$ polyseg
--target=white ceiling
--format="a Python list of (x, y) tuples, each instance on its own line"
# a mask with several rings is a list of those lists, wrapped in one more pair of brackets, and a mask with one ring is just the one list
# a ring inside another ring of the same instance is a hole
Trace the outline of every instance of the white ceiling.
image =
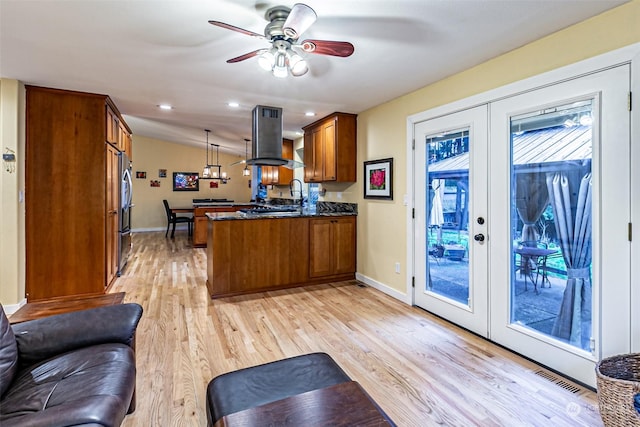
[[(345, 58), (307, 54), (310, 71), (303, 77), (279, 79), (259, 68), (256, 58), (229, 65), (226, 60), (269, 45), (266, 41), (210, 25), (207, 20), (217, 20), (262, 34), (267, 23), (263, 15), (269, 7), (277, 5), (293, 6), (294, 1), (264, 0), (0, 0), (0, 77), (20, 80), (27, 84), (106, 94), (113, 99), (135, 134), (179, 143), (204, 145), (206, 127), (212, 130), (209, 141), (221, 144), (220, 149), (244, 154), (244, 138), (251, 138), (251, 111), (256, 104), (283, 107), (285, 137), (295, 138), (301, 127), (335, 111), (358, 113), (434, 82), (626, 2), (619, 0), (303, 0), (318, 14), (318, 19), (302, 38), (350, 41), (355, 47), (354, 55)], [(162, 103), (174, 105), (174, 111), (162, 111), (156, 106)], [(241, 104), (236, 110), (226, 106), (230, 100)], [(316, 118), (305, 117), (305, 111), (315, 111)]]

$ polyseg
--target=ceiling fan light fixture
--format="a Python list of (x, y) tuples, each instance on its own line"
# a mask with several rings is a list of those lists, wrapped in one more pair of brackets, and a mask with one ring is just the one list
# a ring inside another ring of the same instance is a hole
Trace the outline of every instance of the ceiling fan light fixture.
[(270, 51), (266, 51), (259, 57), (258, 62), (261, 68), (265, 70), (266, 71), (272, 71), (273, 68), (275, 64), (275, 58), (274, 54)]
[(275, 60), (275, 64), (273, 68), (273, 76), (281, 78), (286, 78), (288, 75), (286, 55), (282, 52), (277, 52)]
[(307, 62), (299, 55), (295, 53), (289, 55), (289, 61), (288, 59), (291, 74), (294, 76), (301, 76), (307, 73), (309, 69), (308, 70)]
[(283, 25), (283, 31), (284, 35), (292, 39), (296, 39), (310, 27), (316, 20), (317, 16), (314, 10), (307, 5), (301, 3), (297, 3), (292, 8)]

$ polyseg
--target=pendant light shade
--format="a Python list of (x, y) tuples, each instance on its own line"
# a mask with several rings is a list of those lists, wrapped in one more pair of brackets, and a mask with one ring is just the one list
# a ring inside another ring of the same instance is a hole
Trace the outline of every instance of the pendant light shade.
[(203, 169), (202, 177), (199, 179), (212, 179), (221, 180), (224, 184), (231, 179), (226, 172), (221, 172), (221, 166), (219, 162), (219, 144), (211, 144), (211, 146), (215, 147), (216, 161), (213, 165), (213, 148), (211, 150), (211, 159), (209, 153), (209, 143), (208, 138), (210, 130), (205, 128), (206, 136), (206, 161), (205, 166)]
[(245, 144), (245, 166), (242, 173), (244, 177), (245, 176), (250, 176), (251, 172), (249, 168), (248, 167), (247, 161), (248, 159), (248, 145), (249, 139), (244, 138)]

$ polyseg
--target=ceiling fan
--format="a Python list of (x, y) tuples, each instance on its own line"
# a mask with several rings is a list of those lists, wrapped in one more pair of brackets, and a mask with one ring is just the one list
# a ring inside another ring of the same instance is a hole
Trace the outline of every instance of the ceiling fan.
[(310, 39), (299, 41), (299, 37), (316, 21), (317, 16), (314, 10), (307, 5), (298, 2), (291, 9), (285, 6), (276, 6), (267, 10), (265, 17), (269, 22), (265, 28), (263, 35), (225, 23), (213, 20), (208, 21), (210, 24), (268, 41), (272, 44), (272, 48), (262, 48), (228, 60), (227, 63), (236, 63), (257, 56), (261, 67), (271, 72), (278, 77), (285, 77), (290, 73), (294, 76), (302, 76), (309, 70), (306, 61), (299, 55), (298, 51), (323, 55), (342, 57), (349, 57), (354, 51), (354, 46), (348, 42)]

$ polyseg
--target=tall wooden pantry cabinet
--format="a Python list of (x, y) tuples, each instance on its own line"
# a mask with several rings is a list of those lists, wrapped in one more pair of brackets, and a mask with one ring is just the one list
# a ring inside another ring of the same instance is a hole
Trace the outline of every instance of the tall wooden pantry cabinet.
[[(117, 155), (118, 150), (131, 149), (131, 132), (108, 96), (32, 86), (26, 86), (26, 190), (25, 194), (26, 224), (26, 294), (28, 301), (83, 295), (102, 294), (115, 278), (117, 267), (118, 219), (120, 178)], [(115, 122), (118, 127), (118, 144), (107, 143), (107, 130), (114, 127)]]

